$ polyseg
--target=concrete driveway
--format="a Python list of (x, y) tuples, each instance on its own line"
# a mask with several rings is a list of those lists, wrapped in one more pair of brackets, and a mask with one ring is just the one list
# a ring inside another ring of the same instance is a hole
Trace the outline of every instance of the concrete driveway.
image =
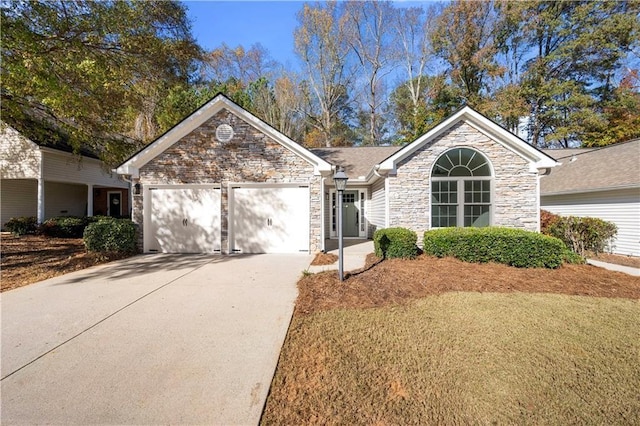
[(296, 281), (312, 259), (306, 255), (206, 256), (201, 255), (145, 255), (66, 275), (2, 294), (1, 387), (1, 424), (257, 424), (259, 420), (286, 333), (297, 294)]

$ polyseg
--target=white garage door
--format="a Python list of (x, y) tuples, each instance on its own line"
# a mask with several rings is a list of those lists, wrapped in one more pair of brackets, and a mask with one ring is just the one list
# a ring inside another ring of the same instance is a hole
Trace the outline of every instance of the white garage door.
[(309, 187), (233, 187), (232, 208), (231, 212), (233, 229), (232, 250), (237, 253), (286, 253), (309, 252)]
[(189, 186), (184, 186), (167, 188), (163, 187), (149, 188), (148, 195), (150, 200), (148, 216), (145, 221), (145, 251), (150, 252), (175, 253), (209, 253), (220, 252), (221, 245), (220, 218), (220, 188)]

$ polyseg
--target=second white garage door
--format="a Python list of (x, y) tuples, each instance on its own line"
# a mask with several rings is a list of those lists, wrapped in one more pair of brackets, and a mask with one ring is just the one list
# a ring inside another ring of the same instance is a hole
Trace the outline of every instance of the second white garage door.
[(145, 218), (145, 252), (180, 253), (213, 253), (220, 252), (221, 244), (220, 210), (221, 198), (220, 189), (214, 187), (190, 185), (180, 185), (172, 187), (152, 187), (148, 189), (149, 198), (148, 212)]
[(232, 187), (232, 207), (231, 211), (232, 235), (232, 251), (238, 253), (286, 253), (309, 252), (309, 186), (300, 187)]

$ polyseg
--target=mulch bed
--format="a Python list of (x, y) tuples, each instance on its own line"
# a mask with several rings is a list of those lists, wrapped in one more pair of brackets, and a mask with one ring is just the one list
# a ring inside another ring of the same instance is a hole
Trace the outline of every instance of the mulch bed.
[(535, 268), (528, 269), (511, 267), (499, 264), (476, 264), (463, 262), (453, 258), (437, 258), (423, 255), (414, 260), (391, 259), (382, 261), (370, 254), (367, 260), (368, 266), (361, 272), (347, 277), (343, 283), (339, 281), (336, 272), (326, 272), (305, 276), (298, 282), (299, 294), (296, 305), (296, 314), (301, 315), (336, 308), (367, 308), (403, 304), (412, 299), (452, 291), (479, 292), (501, 292), (553, 293), (558, 294), (640, 299), (640, 278), (588, 265), (565, 265), (555, 270)]
[(320, 265), (331, 265), (338, 261), (338, 257), (334, 254), (330, 253), (325, 253), (321, 252), (315, 255), (315, 257), (311, 263), (311, 265), (319, 266)]
[(1, 270), (0, 291), (6, 291), (36, 282), (121, 258), (127, 257), (127, 255), (112, 255), (107, 256), (103, 254), (87, 253), (82, 238), (55, 238), (38, 235), (27, 235), (18, 237), (3, 232), (0, 240), (1, 248)]

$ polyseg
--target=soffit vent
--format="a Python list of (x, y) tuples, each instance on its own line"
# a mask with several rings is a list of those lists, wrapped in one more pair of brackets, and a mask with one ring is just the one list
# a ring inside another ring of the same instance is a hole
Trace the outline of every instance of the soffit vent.
[(232, 127), (230, 125), (226, 124), (222, 124), (217, 127), (216, 132), (216, 139), (220, 142), (226, 142), (230, 141), (233, 137), (234, 135), (234, 131)]

